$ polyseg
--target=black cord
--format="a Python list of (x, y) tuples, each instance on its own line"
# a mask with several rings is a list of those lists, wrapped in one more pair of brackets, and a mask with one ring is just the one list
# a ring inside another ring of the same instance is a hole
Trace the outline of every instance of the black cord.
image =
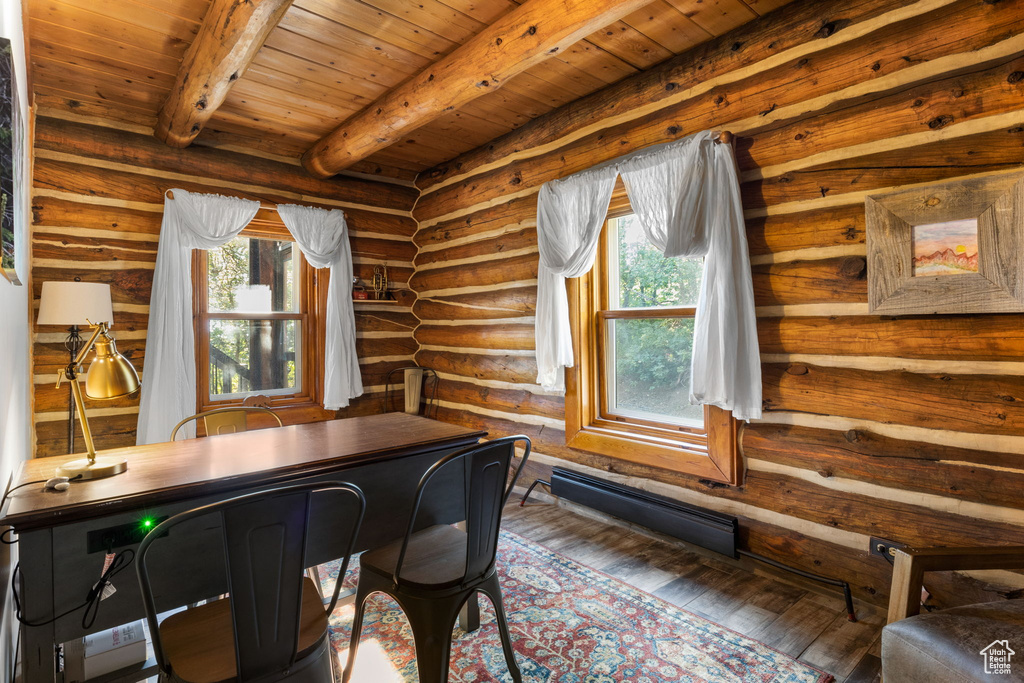
[[(46, 484), (48, 480), (35, 480), (37, 481), (26, 482), (8, 490), (0, 501), (0, 509), (2, 509), (9, 495), (18, 489), (35, 484)], [(8, 533), (14, 532), (14, 528), (9, 528), (0, 533), (0, 543), (7, 545), (14, 545), (19, 541), (6, 538)], [(80, 474), (68, 479), (69, 483), (81, 479), (84, 475)]]
[(16, 609), (15, 614), (18, 621), (23, 625), (36, 627), (46, 625), (54, 622), (85, 607), (82, 620), (82, 627), (89, 630), (95, 621), (102, 598), (103, 589), (110, 583), (113, 577), (128, 566), (133, 561), (135, 554), (134, 550), (130, 548), (117, 554), (110, 565), (97, 582), (90, 590), (84, 602), (50, 619), (39, 622), (30, 622), (23, 617), (21, 605), (17, 589), (17, 577), (20, 571), (20, 561), (15, 567), (12, 577), (12, 593)]
[[(46, 484), (50, 479), (45, 480), (39, 480), (23, 483), (10, 489), (4, 494), (2, 499), (0, 499), (0, 508), (1, 510), (10, 494), (19, 489), (28, 486), (36, 484)], [(68, 479), (68, 483), (74, 482), (80, 479), (85, 475), (79, 474)]]
[(82, 625), (84, 629), (90, 629), (98, 614), (99, 606), (103, 596), (103, 591), (115, 575), (131, 564), (136, 552), (130, 548), (117, 554), (106, 571), (97, 583), (91, 590), (87, 598), (86, 608), (83, 614)]
[(2, 499), (0, 499), (0, 508), (1, 510), (10, 494), (19, 489), (28, 486), (36, 484), (45, 484), (47, 480), (37, 480), (35, 481), (27, 482), (14, 487), (10, 489), (4, 494)]
[[(18, 562), (11, 573), (10, 588), (14, 598), (15, 613), (19, 624), (26, 624), (30, 626), (42, 626), (57, 621), (60, 616), (66, 615), (84, 606), (82, 605), (53, 618), (50, 622), (46, 622), (36, 625), (31, 624), (22, 618), (22, 605), (18, 602), (17, 595), (17, 573), (22, 565), (22, 563)], [(17, 674), (17, 652), (22, 646), (22, 627), (18, 626), (17, 631), (17, 637), (14, 641), (14, 654), (11, 658), (10, 669), (10, 680), (14, 681), (14, 675)], [(18, 488), (22, 488), (40, 483), (46, 483), (50, 479), (38, 479), (35, 481), (27, 481), (24, 483), (20, 483), (12, 488), (8, 488), (0, 501), (0, 511), (7, 502), (7, 497), (14, 493)], [(0, 542), (7, 546), (12, 546), (16, 544), (16, 540), (10, 541), (6, 536), (14, 531), (14, 526), (9, 526), (0, 533)], [(81, 474), (68, 479), (69, 482), (82, 478)], [(105, 576), (108, 581), (115, 573), (105, 572), (111, 574)], [(104, 578), (100, 578), (100, 582), (105, 586)], [(93, 620), (95, 620), (95, 613), (93, 613)], [(114, 562), (110, 565), (113, 569)], [(91, 621), (89, 626), (92, 626)]]
[(11, 660), (11, 673), (9, 681), (14, 682), (16, 679), (18, 661), (18, 655), (20, 647), (21, 636), (22, 634), (20, 626), (18, 628), (15, 646)]
[(51, 623), (86, 606), (85, 602), (67, 611), (48, 620), (39, 622), (31, 622), (25, 619), (22, 614), (20, 601), (17, 590), (17, 577), (20, 571), (20, 562), (16, 564), (14, 572), (12, 574), (12, 592), (16, 610), (15, 615), (18, 621), (23, 625), (36, 627), (46, 625)]

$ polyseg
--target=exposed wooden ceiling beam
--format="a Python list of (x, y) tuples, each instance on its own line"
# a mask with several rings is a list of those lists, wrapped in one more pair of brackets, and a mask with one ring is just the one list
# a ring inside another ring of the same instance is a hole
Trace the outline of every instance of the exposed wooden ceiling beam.
[(198, 34), (183, 59), (174, 85), (162, 107), (154, 133), (157, 138), (173, 147), (186, 147), (191, 143), (224, 100), (233, 83), (242, 76), (268, 36), (292, 4), (292, 0), (213, 0), (208, 10)]
[(410, 132), (474, 99), (498, 88), (510, 78), (641, 7), (652, 0), (528, 0), (486, 28), (463, 45), (378, 99), (313, 145), (302, 157), (304, 167), (315, 176), (328, 177), (381, 149), (388, 147)]

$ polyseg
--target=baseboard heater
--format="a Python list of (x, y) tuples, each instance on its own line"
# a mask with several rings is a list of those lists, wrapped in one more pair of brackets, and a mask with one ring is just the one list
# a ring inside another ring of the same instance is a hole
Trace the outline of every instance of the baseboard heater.
[(530, 485), (520, 502), (523, 506), (537, 484), (545, 484), (553, 496), (570, 501), (735, 559), (745, 556), (812, 580), (843, 588), (848, 615), (851, 621), (856, 621), (850, 588), (848, 582), (807, 572), (738, 547), (739, 522), (736, 517), (680, 502), (666, 497), (592, 477), (555, 466), (550, 481), (536, 480)]

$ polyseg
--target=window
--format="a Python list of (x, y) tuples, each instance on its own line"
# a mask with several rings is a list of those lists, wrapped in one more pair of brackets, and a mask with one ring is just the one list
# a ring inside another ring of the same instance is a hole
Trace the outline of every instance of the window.
[(703, 269), (702, 259), (666, 258), (648, 242), (624, 195), (615, 198), (603, 233), (593, 271), (583, 278), (568, 280), (576, 367), (569, 370), (566, 397), (566, 439), (570, 446), (648, 465), (690, 473), (716, 481), (739, 484), (737, 425), (729, 412), (713, 407), (688, 405), (695, 316)]
[(602, 290), (599, 294), (597, 321), (599, 327), (601, 359), (598, 373), (605, 413), (612, 419), (676, 424), (702, 428), (704, 419), (702, 407), (689, 405), (690, 364), (694, 329), (693, 325), (703, 268), (702, 259), (666, 258), (648, 242), (634, 213), (608, 220), (604, 241)]
[(282, 224), (278, 229), (249, 227), (234, 239), (218, 248), (206, 251), (196, 249), (193, 263), (194, 305), (196, 315), (197, 411), (239, 402), (251, 396), (265, 395), (274, 407), (314, 402), (318, 332), (315, 320), (318, 303), (316, 277)]

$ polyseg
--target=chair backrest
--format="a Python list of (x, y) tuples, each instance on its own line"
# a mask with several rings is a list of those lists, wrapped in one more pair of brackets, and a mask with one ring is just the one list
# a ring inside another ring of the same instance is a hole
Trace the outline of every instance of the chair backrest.
[[(456, 451), (442, 458), (425, 473), (418, 484), (408, 527), (399, 555), (393, 579), (396, 585), (401, 583), (401, 570), (411, 537), (417, 525), (417, 517), (423, 496), (431, 480), (445, 468), (463, 465), (463, 495), (467, 540), (465, 573), (460, 583), (466, 585), (486, 576), (495, 565), (498, 537), (503, 509), (530, 455), (531, 443), (527, 436), (517, 435), (492, 440)], [(515, 453), (516, 443), (521, 441), (525, 444), (521, 463), (510, 480), (509, 473)]]
[(189, 422), (194, 420), (203, 419), (206, 430), (208, 436), (241, 432), (247, 431), (247, 414), (254, 412), (269, 414), (276, 421), (278, 426), (284, 426), (278, 415), (268, 408), (253, 406), (231, 406), (202, 412), (188, 417), (180, 421), (173, 429), (169, 440), (174, 441), (179, 429)]
[(157, 612), (147, 564), (149, 548), (175, 526), (198, 517), (220, 518), (235, 641), (237, 671), (240, 682), (290, 669), (297, 657), (301, 615), (303, 575), (309, 514), (313, 496), (328, 498), (335, 521), (334, 528), (345, 549), (342, 566), (329, 610), (333, 611), (365, 511), (365, 497), (356, 485), (339, 482), (315, 482), (285, 486), (237, 497), (177, 514), (153, 528), (139, 546), (136, 567), (158, 664), (165, 673), (170, 673), (170, 664), (164, 653), (156, 618)]

